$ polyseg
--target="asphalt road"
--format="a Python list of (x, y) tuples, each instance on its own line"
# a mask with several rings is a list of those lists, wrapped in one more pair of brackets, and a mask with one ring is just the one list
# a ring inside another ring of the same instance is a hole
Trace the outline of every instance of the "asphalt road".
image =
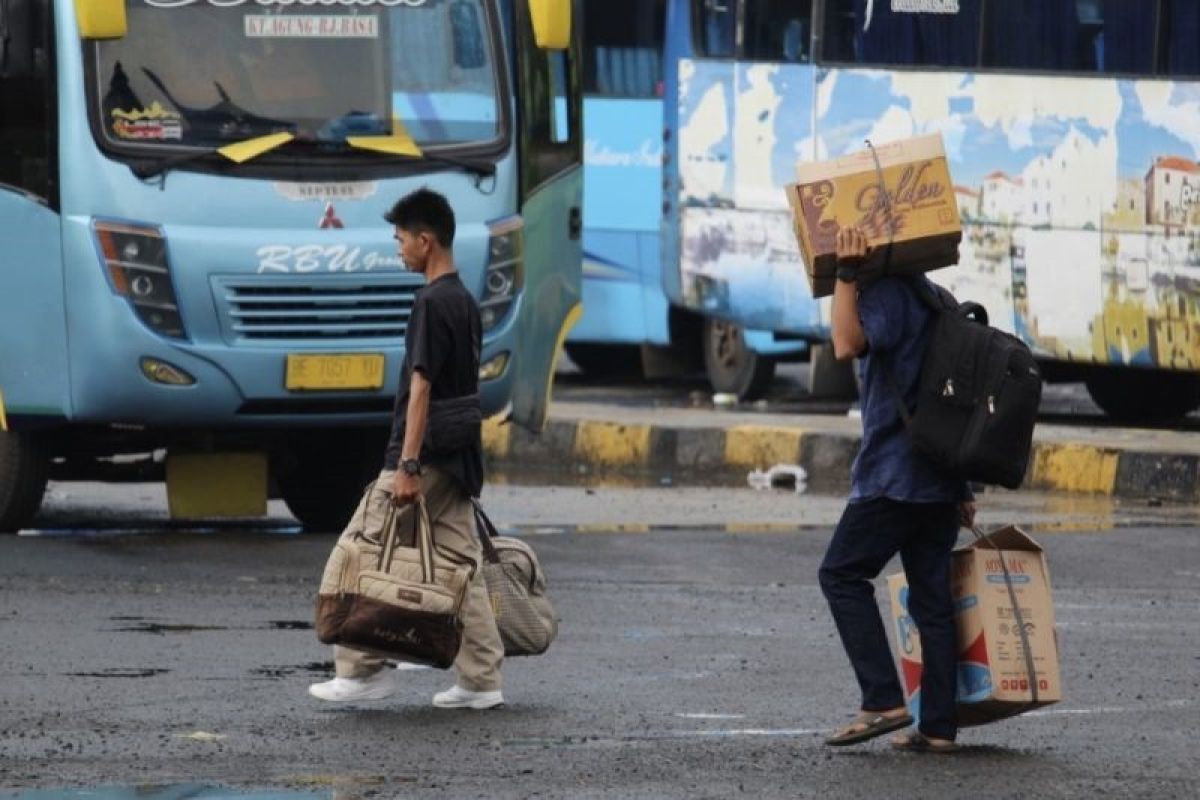
[[(108, 487), (91, 498), (63, 491), (52, 499), (42, 534), (0, 538), (0, 788), (35, 788), (188, 784), (293, 790), (307, 797), (655, 798), (796, 797), (1196, 797), (1200, 754), (1194, 742), (1200, 691), (1200, 540), (1189, 509), (1117, 509), (1104, 518), (1083, 512), (1069, 533), (1038, 533), (1049, 554), (1056, 602), (1066, 697), (1064, 703), (1016, 719), (962, 732), (966, 752), (953, 756), (898, 755), (879, 743), (840, 752), (823, 747), (821, 736), (850, 715), (858, 697), (814, 578), (838, 501), (742, 491), (702, 504), (700, 490), (494, 488), (488, 498), (496, 517), (526, 531), (543, 560), (563, 623), (560, 638), (546, 656), (506, 664), (506, 709), (484, 713), (439, 711), (428, 702), (451, 679), (432, 670), (402, 673), (412, 688), (396, 698), (361, 708), (325, 706), (305, 695), (306, 684), (328, 676), (331, 656), (308, 629), (316, 581), (333, 537), (297, 535), (281, 513), (265, 524), (165, 530), (152, 489)], [(1011, 506), (992, 507), (993, 516), (1059, 517), (1049, 499), (1014, 495)], [(771, 525), (775, 507), (810, 510), (804, 528)], [(104, 531), (90, 524), (96, 504), (111, 509)], [(739, 520), (752, 530), (726, 529)]]

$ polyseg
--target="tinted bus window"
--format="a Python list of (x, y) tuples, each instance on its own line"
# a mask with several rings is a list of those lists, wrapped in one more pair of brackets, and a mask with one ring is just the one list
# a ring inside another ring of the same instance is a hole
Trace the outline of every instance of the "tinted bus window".
[[(865, 64), (973, 67), (977, 65), (981, 0), (962, 0), (944, 5), (948, 9), (957, 9), (949, 13), (916, 13), (904, 10), (905, 3), (891, 3), (886, 0), (827, 0), (825, 7), (825, 39), (822, 56), (824, 60)], [(925, 7), (918, 3), (910, 7)]]
[(810, 60), (812, 0), (745, 0), (743, 57), (750, 60), (784, 62), (806, 62)]
[(6, 0), (0, 7), (0, 182), (48, 199), (50, 194), (51, 120), (51, 96), (49, 83), (50, 35), (49, 4), (44, 0)]
[(584, 44), (584, 90), (586, 94), (629, 97), (651, 97), (662, 96), (662, 50), (665, 31), (665, 0), (588, 0), (585, 5)]
[(1192, 0), (1163, 0), (1163, 8), (1159, 38), (1160, 46), (1159, 71), (1172, 76), (1184, 75), (1191, 76), (1200, 75), (1200, 4)]
[(737, 0), (696, 0), (693, 11), (696, 22), (696, 49), (700, 55), (715, 58), (733, 58), (736, 47), (736, 24)]
[(1019, 69), (1151, 74), (1154, 66), (1155, 26), (1155, 4), (1122, 0), (1008, 0), (1003, 3), (988, 3), (984, 25), (984, 66)]

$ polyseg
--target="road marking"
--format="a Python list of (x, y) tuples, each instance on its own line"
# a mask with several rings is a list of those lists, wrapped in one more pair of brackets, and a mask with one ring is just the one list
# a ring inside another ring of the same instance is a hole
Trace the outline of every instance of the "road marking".
[(740, 714), (701, 713), (676, 713), (675, 716), (686, 719), (732, 720), (737, 719), (744, 719), (746, 715)]
[(1171, 710), (1191, 707), (1197, 705), (1196, 701), (1186, 700), (1177, 700), (1153, 706), (1125, 707), (1101, 707), (1078, 709), (1053, 709), (1029, 712), (1021, 716), (1031, 717), (1069, 716), (1104, 714), (1141, 713), (1149, 711)]

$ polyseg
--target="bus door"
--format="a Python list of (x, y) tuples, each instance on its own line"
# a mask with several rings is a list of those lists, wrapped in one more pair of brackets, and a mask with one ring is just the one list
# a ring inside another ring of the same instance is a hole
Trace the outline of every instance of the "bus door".
[[(57, 150), (52, 17), (50, 0), (8, 0), (0, 4), (0, 265), (0, 340), (7, 345), (0, 359), (0, 390), (4, 393), (10, 426), (19, 431), (22, 413), (62, 417), (67, 413), (66, 329), (63, 320), (61, 227), (57, 180)], [(0, 455), (4, 455), (6, 445), (0, 445)]]
[(811, 61), (812, 0), (674, 0), (668, 20), (667, 93), (675, 100), (667, 104), (668, 133), (675, 158), (668, 164), (664, 261), (663, 280), (667, 294), (678, 304), (708, 316), (751, 328), (819, 336), (823, 328), (819, 306), (812, 298), (804, 273), (783, 186), (794, 180), (796, 162), (816, 157), (813, 129), (816, 81)]
[(530, 7), (540, 5), (533, 0), (518, 3), (516, 24), (517, 84), (525, 89), (520, 93), (517, 134), (520, 148), (520, 173), (521, 213), (524, 221), (525, 273), (517, 335), (522, 348), (517, 360), (512, 399), (512, 418), (533, 431), (540, 431), (546, 421), (555, 364), (567, 333), (580, 314), (580, 266), (582, 258), (582, 129), (580, 95), (579, 3), (573, 1), (571, 45), (564, 49), (540, 49), (533, 31)]

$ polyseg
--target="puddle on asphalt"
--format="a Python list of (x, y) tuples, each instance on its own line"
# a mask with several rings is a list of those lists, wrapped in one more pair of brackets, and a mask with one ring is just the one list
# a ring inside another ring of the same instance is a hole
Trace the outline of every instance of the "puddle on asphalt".
[(111, 668), (90, 672), (63, 673), (64, 676), (73, 677), (118, 678), (146, 678), (167, 673), (171, 670), (155, 668)]
[(129, 632), (159, 635), (211, 631), (225, 631), (230, 629), (225, 626), (198, 625), (186, 624), (173, 624), (150, 622), (142, 622), (137, 624), (114, 629), (115, 632)]
[(321, 792), (306, 790), (237, 790), (228, 788), (186, 784), (159, 786), (111, 787), (24, 790), (16, 791), (0, 790), (0, 800), (330, 800), (342, 794), (328, 791)]
[(108, 618), (113, 622), (136, 623), (110, 629), (111, 632), (127, 632), (157, 635), (174, 634), (184, 634), (200, 632), (239, 630), (263, 630), (304, 631), (313, 629), (313, 623), (305, 620), (277, 620), (269, 621), (262, 626), (253, 628), (179, 623), (167, 623), (140, 616), (113, 616)]
[(274, 518), (256, 518), (214, 522), (210, 521), (156, 520), (152, 521), (132, 517), (98, 525), (91, 521), (76, 527), (48, 527), (24, 529), (18, 532), (19, 537), (44, 538), (112, 538), (170, 533), (192, 535), (214, 535), (232, 533), (247, 535), (278, 536), (296, 536), (304, 534), (303, 528), (293, 520)]
[(251, 674), (271, 678), (281, 678), (290, 677), (300, 673), (316, 675), (325, 675), (333, 673), (335, 666), (333, 661), (312, 662), (302, 665), (282, 665), (266, 666), (250, 670)]

